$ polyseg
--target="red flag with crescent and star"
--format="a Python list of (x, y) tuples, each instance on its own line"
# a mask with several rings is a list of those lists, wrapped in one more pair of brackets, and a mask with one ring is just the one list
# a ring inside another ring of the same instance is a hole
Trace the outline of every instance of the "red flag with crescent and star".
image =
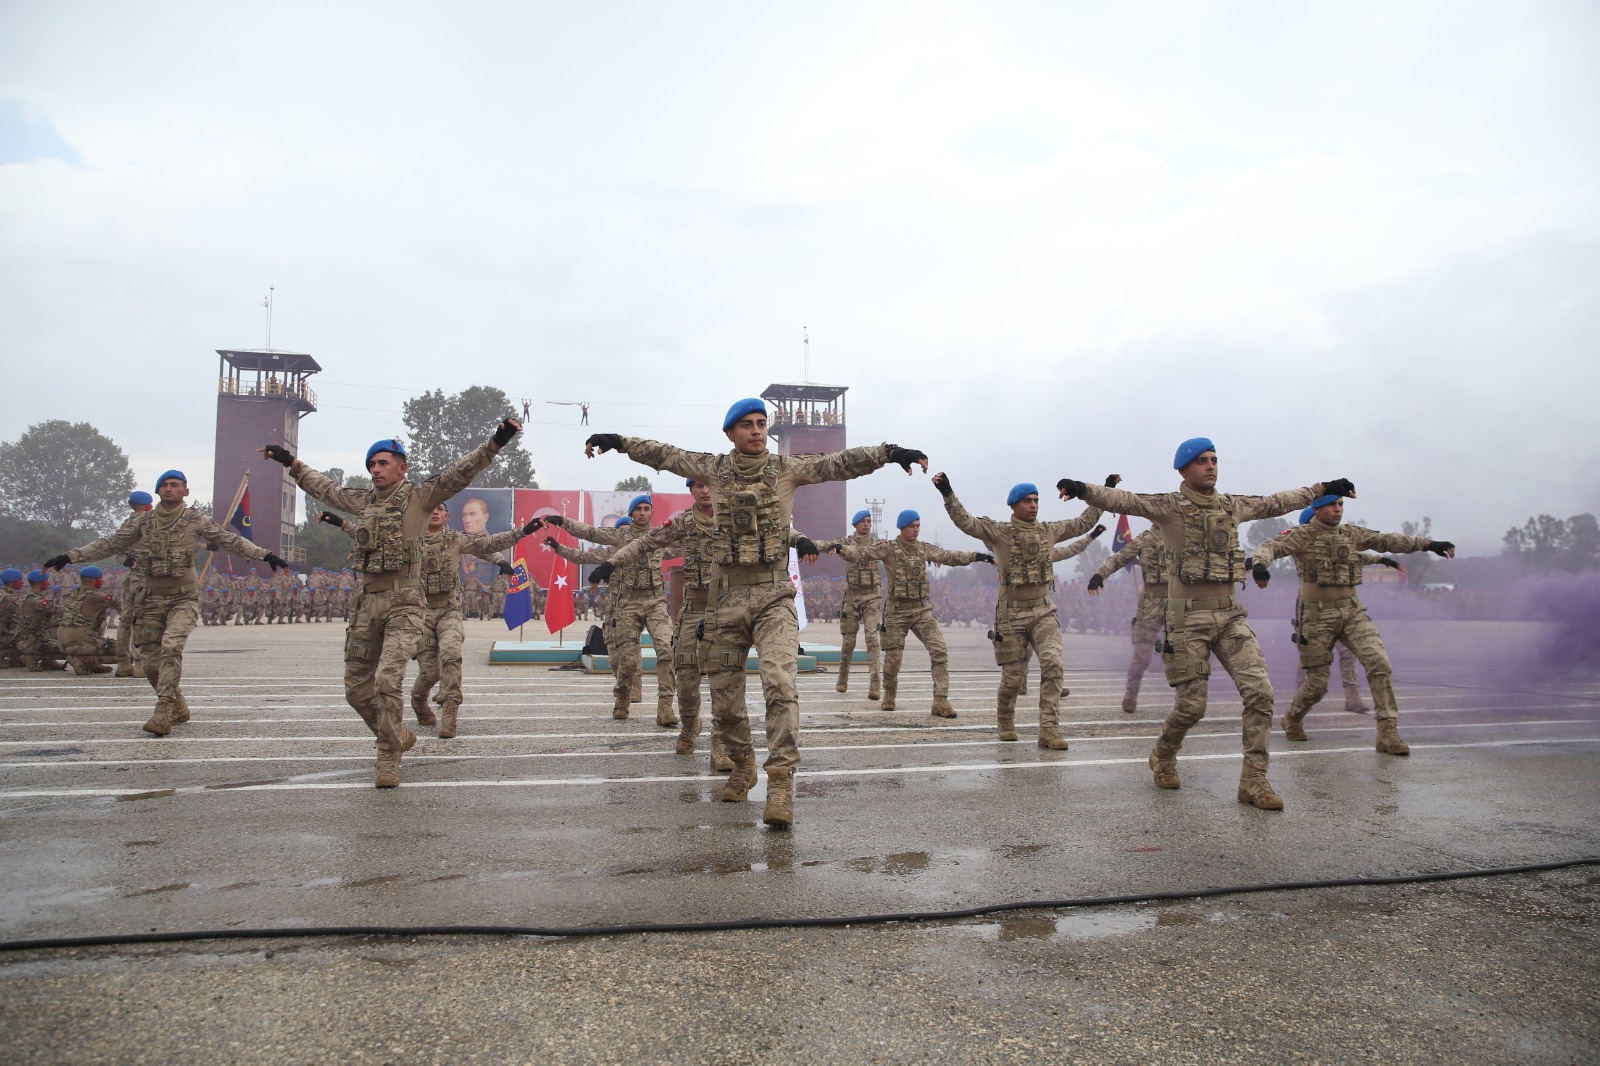
[[(1112, 555), (1116, 554), (1131, 543), (1133, 539), (1129, 525), (1127, 515), (1119, 515), (1110, 549)], [(1131, 562), (1126, 565), (1131, 567)]]

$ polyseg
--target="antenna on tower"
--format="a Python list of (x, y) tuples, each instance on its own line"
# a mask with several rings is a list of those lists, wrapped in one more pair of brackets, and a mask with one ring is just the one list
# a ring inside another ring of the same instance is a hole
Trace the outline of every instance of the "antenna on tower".
[(872, 535), (877, 536), (881, 528), (881, 523), (883, 508), (886, 501), (882, 499), (868, 499), (864, 501), (867, 505), (871, 515)]
[(275, 287), (269, 287), (269, 295), (263, 300), (263, 305), (266, 310), (266, 321), (265, 350), (272, 350), (271, 340), (272, 322), (272, 316)]
[(803, 342), (804, 364), (804, 371), (803, 382), (809, 383), (810, 378), (809, 371), (809, 344), (808, 327), (803, 326)]

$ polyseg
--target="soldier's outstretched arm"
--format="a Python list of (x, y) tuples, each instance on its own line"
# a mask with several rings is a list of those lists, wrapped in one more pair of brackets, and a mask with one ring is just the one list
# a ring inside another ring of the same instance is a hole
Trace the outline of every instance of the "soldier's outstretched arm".
[(521, 423), (509, 416), (501, 420), (490, 438), (441, 472), (428, 479), (419, 486), (423, 507), (430, 510), (439, 504), (445, 502), (470, 485), (474, 478), (488, 468), (505, 445), (509, 443), (521, 429)]
[(1353, 483), (1346, 479), (1338, 478), (1297, 489), (1292, 489), (1266, 496), (1234, 496), (1235, 506), (1235, 520), (1240, 523), (1264, 518), (1281, 516), (1293, 511), (1299, 511), (1319, 497), (1327, 495), (1355, 498), (1356, 492)]
[(1064, 478), (1057, 483), (1058, 492), (1063, 500), (1080, 499), (1104, 512), (1154, 519), (1173, 513), (1177, 509), (1170, 493), (1141, 494), (1093, 483), (1087, 483)]
[(697, 480), (709, 480), (712, 475), (717, 456), (710, 453), (689, 451), (649, 439), (611, 434), (594, 434), (587, 440), (585, 447), (586, 457), (593, 458), (598, 452), (617, 451), (644, 465), (656, 470), (666, 469), (680, 476)]
[(1301, 550), (1310, 534), (1306, 531), (1307, 527), (1302, 526), (1288, 531), (1280, 535), (1269, 537), (1259, 545), (1250, 558), (1250, 567), (1268, 566), (1276, 559), (1287, 556), (1294, 556)]
[[(609, 561), (619, 567), (630, 565), (650, 553), (659, 550), (674, 548), (689, 534), (689, 526), (681, 519), (689, 513), (683, 511), (667, 524), (653, 528), (647, 535), (633, 538), (610, 554)], [(682, 554), (680, 549), (677, 554)]]
[(1120, 550), (1108, 558), (1096, 571), (1096, 575), (1100, 577), (1103, 583), (1119, 569), (1133, 562), (1139, 552), (1143, 538), (1152, 534), (1148, 531), (1134, 538)]
[(71, 550), (46, 562), (45, 569), (57, 569), (69, 563), (100, 559), (112, 555), (121, 554), (141, 540), (137, 515), (128, 519), (112, 534), (98, 539), (80, 548)]
[(551, 516), (544, 519), (545, 523), (565, 529), (576, 538), (591, 543), (618, 546), (632, 541), (635, 537), (630, 530), (620, 527), (602, 528), (573, 519), (563, 517), (558, 521), (552, 521), (557, 516)]
[(585, 564), (594, 564), (611, 561), (617, 549), (607, 546), (586, 550), (579, 549), (560, 543), (554, 536), (545, 537), (544, 543), (561, 557), (573, 562)]
[(1454, 557), (1454, 546), (1451, 542), (1435, 541), (1427, 537), (1371, 531), (1360, 527), (1347, 527), (1347, 532), (1359, 550), (1400, 553), (1412, 553), (1430, 550), (1442, 556)]
[(851, 448), (839, 452), (816, 455), (793, 456), (795, 484), (812, 484), (853, 479), (873, 472), (892, 462), (902, 466), (909, 475), (913, 465), (920, 465), (925, 472), (928, 464), (927, 457), (920, 451), (886, 443), (882, 445)]
[(515, 546), (520, 539), (532, 532), (525, 526), (514, 528), (495, 535), (460, 535), (458, 542), (460, 552), (488, 561), (495, 561), (494, 557), (500, 552)]
[(938, 545), (924, 542), (924, 556), (926, 561), (947, 566), (966, 566), (981, 560), (992, 561), (992, 556), (979, 552), (947, 550)]
[(246, 558), (269, 562), (274, 570), (283, 569), (287, 564), (275, 554), (262, 548), (229, 529), (222, 526), (213, 519), (202, 515), (196, 531), (197, 535), (214, 551), (218, 546)]
[(992, 549), (1003, 534), (1001, 524), (990, 518), (972, 516), (954, 494), (947, 476), (941, 471), (933, 477), (934, 486), (941, 492), (947, 514), (960, 531), (979, 540)]
[(1051, 562), (1056, 563), (1075, 557), (1087, 549), (1104, 530), (1104, 526), (1097, 526), (1096, 530), (1078, 540), (1055, 544), (1051, 552)]
[[(297, 458), (292, 458), (286, 466), (291, 477), (302, 490), (324, 505), (353, 514), (363, 510), (373, 490), (348, 488), (338, 484), (320, 472)], [(353, 532), (346, 522), (343, 528), (353, 537)], [(278, 448), (285, 456), (289, 453)], [(270, 446), (264, 452), (272, 451)]]

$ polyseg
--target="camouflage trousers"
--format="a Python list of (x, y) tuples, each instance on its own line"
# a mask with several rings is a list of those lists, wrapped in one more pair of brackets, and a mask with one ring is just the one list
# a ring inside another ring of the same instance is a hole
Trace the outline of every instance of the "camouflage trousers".
[(928, 653), (933, 683), (934, 700), (948, 699), (949, 687), (948, 648), (940, 626), (927, 601), (901, 601), (894, 602), (892, 611), (887, 612), (883, 640), (883, 676), (886, 687), (892, 692), (896, 685), (903, 658), (907, 635), (912, 633), (922, 642)]
[(198, 592), (193, 590), (174, 594), (163, 594), (153, 589), (146, 589), (136, 609), (137, 618), (136, 639), (140, 658), (144, 664), (146, 678), (156, 693), (158, 700), (176, 704), (180, 692), (183, 664), (183, 651), (188, 638), (199, 622), (200, 605)]
[(56, 640), (73, 671), (80, 675), (91, 673), (99, 664), (101, 641), (96, 632), (86, 627), (59, 626), (56, 631)]
[(1162, 653), (1168, 682), (1175, 690), (1174, 705), (1156, 742), (1157, 758), (1174, 758), (1186, 734), (1206, 713), (1211, 656), (1215, 656), (1234, 682), (1243, 700), (1242, 731), (1245, 770), (1264, 774), (1268, 765), (1268, 746), (1275, 697), (1259, 642), (1247, 622), (1247, 611), (1234, 601), (1230, 607), (1195, 610), (1190, 604), (1209, 601), (1170, 600), (1167, 606), (1167, 640), (1172, 650)]
[(1017, 698), (1025, 686), (1030, 654), (1037, 653), (1040, 665), (1039, 722), (1041, 728), (1058, 726), (1061, 695), (1064, 684), (1064, 655), (1058, 616), (1053, 602), (1046, 596), (1035, 602), (1016, 603), (1002, 598), (997, 602), (993, 634), (1000, 639), (993, 641), (996, 664), (1002, 669), (997, 706), (997, 717), (1001, 723), (1014, 722)]
[[(1342, 634), (1336, 643), (1336, 656), (1339, 664), (1340, 676), (1347, 710), (1364, 710), (1361, 701), (1361, 689), (1357, 666), (1358, 655), (1350, 645), (1347, 637)], [(1306, 676), (1305, 666), (1297, 664), (1296, 673), (1296, 689), (1305, 683)], [(1300, 635), (1298, 628), (1294, 631), (1297, 639)], [(1297, 606), (1297, 619), (1301, 612)], [(1296, 647), (1301, 647), (1296, 639)]]
[(116, 639), (116, 654), (118, 664), (131, 666), (136, 660), (134, 635), (137, 623), (137, 606), (144, 589), (144, 584), (135, 571), (130, 571), (124, 580), (119, 603)]
[(464, 634), (464, 627), (458, 604), (452, 603), (440, 608), (424, 607), (421, 644), (417, 652), (419, 672), (413, 686), (412, 697), (414, 702), (426, 701), (434, 686), (440, 686), (435, 703), (453, 702), (459, 705), (462, 699), (461, 688)]
[(710, 679), (715, 736), (736, 760), (753, 750), (746, 700), (746, 658), (752, 645), (758, 650), (760, 678), (766, 705), (765, 729), (768, 752), (765, 768), (794, 768), (799, 765), (797, 676), (799, 637), (794, 588), (786, 574), (779, 573), (780, 581), (760, 584), (726, 586), (716, 590), (717, 605), (706, 626), (706, 640), (700, 647), (700, 662)]
[(700, 717), (701, 707), (701, 682), (703, 675), (698, 656), (697, 629), (706, 616), (704, 602), (693, 602), (686, 593), (677, 621), (673, 639), (674, 683), (679, 715), (686, 720)]
[(62, 652), (55, 641), (42, 630), (34, 629), (24, 629), (18, 631), (15, 639), (17, 654), (21, 662), (31, 670), (52, 669), (59, 669), (61, 664), (56, 659)]
[(842, 681), (848, 677), (855, 648), (858, 629), (864, 630), (869, 676), (874, 683), (880, 679), (880, 626), (883, 622), (883, 609), (880, 593), (874, 590), (848, 592), (840, 608), (841, 651), (838, 675)]
[[(1335, 645), (1340, 642), (1359, 659), (1366, 674), (1377, 720), (1397, 720), (1398, 709), (1392, 686), (1392, 667), (1381, 639), (1363, 604), (1356, 598), (1323, 603), (1307, 602), (1302, 605), (1300, 659), (1306, 677), (1296, 692), (1286, 713), (1289, 718), (1299, 720), (1324, 697), (1328, 688)], [(1350, 656), (1341, 655), (1347, 664)], [(1351, 686), (1346, 684), (1347, 699)]]
[(613, 692), (617, 707), (628, 707), (632, 689), (642, 672), (641, 632), (648, 631), (656, 652), (656, 673), (659, 708), (671, 709), (675, 684), (673, 661), (672, 625), (665, 599), (661, 596), (617, 597), (611, 613), (611, 630), (607, 637), (610, 660), (617, 669)]
[(357, 589), (345, 644), (345, 686), (347, 702), (355, 709), (373, 733), (378, 751), (398, 751), (402, 745), (402, 688), (407, 664), (422, 644), (424, 605), (419, 585), (412, 585), (376, 591)]
[(1133, 652), (1127, 671), (1126, 694), (1129, 700), (1135, 699), (1140, 691), (1143, 678), (1157, 651), (1157, 642), (1165, 628), (1166, 598), (1141, 591), (1135, 616), (1132, 620), (1131, 633)]

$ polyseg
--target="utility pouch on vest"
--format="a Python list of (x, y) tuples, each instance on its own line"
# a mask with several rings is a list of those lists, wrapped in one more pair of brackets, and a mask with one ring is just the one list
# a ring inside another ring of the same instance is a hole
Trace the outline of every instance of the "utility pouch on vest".
[(1297, 619), (1297, 627), (1299, 662), (1302, 668), (1308, 669), (1325, 666), (1332, 663), (1334, 656), (1332, 641), (1325, 646), (1313, 642), (1313, 634), (1317, 631), (1320, 612), (1319, 605), (1313, 601), (1302, 601)]
[(1169, 641), (1163, 643), (1163, 651), (1162, 655), (1165, 673), (1169, 685), (1175, 687), (1191, 681), (1202, 680), (1209, 677), (1211, 670), (1209, 656), (1202, 658), (1188, 654), (1185, 643), (1176, 647)]
[(904, 649), (906, 638), (906, 629), (899, 625), (894, 599), (891, 597), (886, 608), (882, 630), (881, 646), (884, 651), (899, 650)]
[(162, 641), (163, 627), (163, 619), (157, 617), (151, 612), (143, 612), (138, 620), (136, 631), (136, 643), (141, 645), (158, 644)]
[(1007, 601), (1002, 597), (997, 604), (995, 618), (995, 627), (987, 633), (992, 643), (996, 665), (1001, 666), (1027, 661), (1028, 653), (1027, 642), (1018, 635), (1011, 631), (1011, 621)]

